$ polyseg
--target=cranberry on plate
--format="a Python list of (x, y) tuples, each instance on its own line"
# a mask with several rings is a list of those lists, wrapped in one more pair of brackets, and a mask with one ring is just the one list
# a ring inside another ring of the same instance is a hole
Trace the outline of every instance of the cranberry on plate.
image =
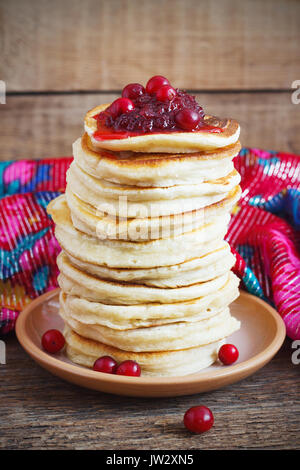
[(50, 329), (44, 333), (41, 340), (42, 346), (44, 350), (50, 353), (56, 353), (58, 352), (64, 347), (65, 343), (65, 339), (63, 335), (59, 330), (55, 329)]
[(118, 375), (130, 376), (134, 376), (137, 377), (141, 375), (141, 369), (138, 363), (134, 361), (130, 360), (126, 360), (122, 362), (121, 362), (117, 368), (116, 373)]
[(237, 348), (232, 344), (225, 344), (223, 345), (222, 345), (218, 352), (218, 357), (221, 362), (225, 365), (229, 365), (235, 363), (239, 356), (239, 352)]
[(106, 373), (115, 374), (118, 365), (117, 363), (112, 357), (108, 356), (102, 356), (97, 359), (94, 363), (93, 368), (94, 371)]

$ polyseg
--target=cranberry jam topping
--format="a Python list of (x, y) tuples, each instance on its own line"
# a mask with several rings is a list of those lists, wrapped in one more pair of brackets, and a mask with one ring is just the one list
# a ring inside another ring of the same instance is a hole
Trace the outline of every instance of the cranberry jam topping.
[(118, 98), (104, 111), (95, 116), (97, 120), (98, 130), (109, 129), (113, 132), (124, 132), (141, 134), (146, 133), (197, 131), (208, 127), (204, 124), (204, 112), (202, 108), (196, 101), (195, 97), (190, 95), (182, 90), (173, 88), (165, 77), (159, 76), (154, 76), (148, 82), (145, 88), (141, 85), (137, 83), (128, 84), (122, 91), (122, 98)]

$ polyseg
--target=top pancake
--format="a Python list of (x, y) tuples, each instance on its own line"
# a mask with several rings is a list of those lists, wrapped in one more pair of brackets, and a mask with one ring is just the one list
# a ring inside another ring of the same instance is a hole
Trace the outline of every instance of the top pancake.
[(100, 149), (105, 149), (115, 151), (151, 152), (178, 153), (189, 153), (201, 150), (210, 150), (225, 147), (238, 141), (240, 131), (240, 127), (236, 120), (228, 119), (221, 120), (218, 118), (210, 116), (205, 116), (204, 120), (207, 124), (222, 128), (224, 132), (216, 133), (212, 133), (204, 130), (200, 131), (186, 132), (150, 133), (121, 139), (105, 140), (98, 141), (93, 137), (93, 133), (97, 130), (97, 122), (94, 116), (107, 108), (111, 104), (104, 104), (91, 109), (86, 115), (84, 121), (84, 126), (85, 130), (90, 137), (92, 145), (95, 150)]

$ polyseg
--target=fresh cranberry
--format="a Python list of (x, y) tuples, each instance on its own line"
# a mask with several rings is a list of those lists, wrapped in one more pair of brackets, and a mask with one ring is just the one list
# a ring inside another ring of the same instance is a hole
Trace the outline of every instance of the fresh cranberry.
[(202, 406), (194, 406), (187, 410), (184, 416), (184, 424), (187, 429), (192, 432), (197, 433), (202, 433), (208, 431), (212, 427), (214, 423), (214, 419), (213, 415), (211, 411), (208, 407)]
[(133, 376), (137, 376), (137, 377), (141, 375), (141, 369), (138, 363), (134, 361), (130, 360), (126, 360), (122, 362), (121, 362), (117, 368), (116, 373), (118, 375)]
[(58, 352), (64, 347), (65, 343), (65, 339), (63, 335), (59, 330), (55, 329), (52, 329), (47, 331), (43, 334), (41, 342), (43, 347), (47, 352), (52, 353), (56, 353)]
[(233, 363), (238, 359), (239, 355), (238, 349), (233, 345), (231, 344), (225, 344), (223, 345), (222, 345), (218, 352), (218, 357), (221, 362), (225, 365), (229, 365)]
[(165, 85), (170, 85), (168, 79), (162, 76), (156, 75), (158, 76), (154, 76), (148, 80), (146, 87), (146, 92), (151, 95), (156, 93), (156, 91), (160, 88)]
[(119, 114), (120, 110), (114, 103), (106, 110), (93, 117), (97, 118), (98, 128), (105, 126), (112, 129), (114, 133), (123, 132), (138, 132), (142, 133), (168, 131), (182, 131), (182, 127), (178, 125), (175, 118), (179, 111), (186, 108), (199, 114), (201, 121), (204, 115), (204, 112), (195, 99), (196, 98), (181, 90), (177, 89), (175, 95), (171, 100), (161, 101), (157, 99), (156, 93), (152, 95), (145, 93), (136, 97), (132, 101), (134, 105), (134, 109), (130, 111)]
[(163, 86), (157, 90), (156, 95), (157, 100), (164, 102), (165, 101), (171, 101), (176, 95), (176, 91), (172, 86), (168, 85), (165, 85)]
[(145, 94), (145, 89), (141, 84), (135, 83), (131, 83), (124, 87), (123, 91), (122, 92), (122, 97), (124, 98), (128, 98), (132, 100), (137, 98), (137, 97), (142, 95)]
[(135, 106), (134, 105), (134, 104), (130, 99), (126, 98), (118, 98), (105, 110), (111, 117), (115, 118), (119, 116), (124, 113), (126, 113), (133, 110)]
[(115, 374), (117, 367), (117, 363), (112, 357), (108, 356), (102, 356), (95, 361), (93, 366), (93, 370), (106, 373)]
[(182, 128), (186, 130), (193, 130), (196, 128), (200, 121), (201, 117), (197, 112), (191, 109), (185, 108), (181, 110), (179, 110), (176, 114), (175, 119), (177, 124)]

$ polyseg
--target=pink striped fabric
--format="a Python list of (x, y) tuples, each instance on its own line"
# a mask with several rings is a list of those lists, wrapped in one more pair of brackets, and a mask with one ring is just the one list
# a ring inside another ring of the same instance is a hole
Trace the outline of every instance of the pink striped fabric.
[[(242, 197), (233, 212), (227, 235), (228, 240), (236, 257), (235, 271), (242, 281), (242, 287), (274, 305), (285, 322), (288, 336), (294, 339), (300, 339), (300, 292), (299, 288), (300, 274), (299, 239), (300, 217), (300, 173), (299, 156), (277, 152), (269, 152), (257, 149), (242, 149), (234, 164), (242, 177)], [(61, 158), (36, 161), (26, 160), (14, 162), (0, 162), (0, 333), (4, 334), (14, 329), (15, 321), (21, 309), (37, 296), (56, 287), (58, 272), (55, 259), (60, 249), (54, 235), (53, 224), (46, 212), (47, 203), (65, 189), (67, 169), (72, 158)]]

